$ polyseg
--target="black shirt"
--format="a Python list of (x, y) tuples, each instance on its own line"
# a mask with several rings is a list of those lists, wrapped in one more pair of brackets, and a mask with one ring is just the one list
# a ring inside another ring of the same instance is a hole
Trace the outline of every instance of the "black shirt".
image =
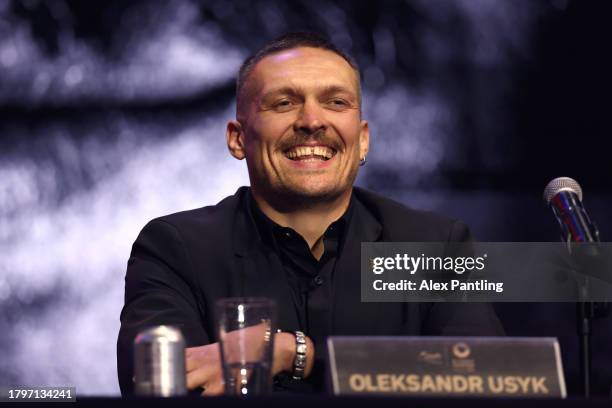
[(309, 379), (302, 382), (292, 381), (290, 373), (283, 373), (275, 378), (275, 389), (306, 392), (323, 388), (326, 368), (325, 358), (326, 352), (325, 338), (332, 332), (333, 286), (334, 271), (343, 247), (350, 222), (359, 222), (353, 219), (354, 207), (354, 196), (352, 196), (346, 211), (339, 219), (330, 224), (322, 236), (324, 251), (319, 261), (314, 257), (306, 240), (297, 232), (291, 228), (281, 226), (262, 213), (249, 191), (248, 200), (248, 210), (263, 243), (278, 255), (290, 286), (300, 329), (313, 341), (316, 350), (314, 367)]
[(310, 337), (316, 345), (321, 345), (332, 329), (331, 310), (334, 296), (332, 283), (337, 260), (341, 253), (349, 223), (352, 222), (355, 196), (352, 196), (348, 207), (344, 214), (337, 220), (330, 224), (322, 236), (324, 251), (319, 261), (314, 257), (305, 239), (297, 232), (291, 228), (281, 226), (270, 219), (260, 210), (251, 194), (249, 194), (250, 210), (262, 241), (277, 253), (280, 258), (291, 288), (294, 304), (298, 318), (300, 330)]

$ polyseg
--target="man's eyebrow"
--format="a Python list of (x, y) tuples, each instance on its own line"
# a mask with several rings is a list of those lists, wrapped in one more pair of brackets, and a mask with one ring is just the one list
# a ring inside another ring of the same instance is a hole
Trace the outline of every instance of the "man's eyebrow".
[[(262, 97), (263, 100), (271, 96), (278, 95), (300, 96), (303, 92), (300, 88), (291, 86), (281, 86), (283, 87), (274, 88), (265, 93)], [(352, 97), (357, 97), (356, 93), (352, 90), (346, 87), (338, 85), (328, 85), (321, 87), (319, 92), (324, 95), (336, 94), (341, 93), (346, 94)]]
[(274, 88), (268, 91), (264, 94), (263, 93), (262, 99), (264, 99), (268, 97), (281, 94), (295, 96), (300, 95), (300, 89), (295, 87), (288, 86), (284, 86), (282, 87)]
[(356, 93), (352, 90), (346, 87), (337, 85), (330, 85), (323, 87), (322, 92), (322, 93), (326, 95), (342, 93), (347, 94), (351, 96), (356, 97)]

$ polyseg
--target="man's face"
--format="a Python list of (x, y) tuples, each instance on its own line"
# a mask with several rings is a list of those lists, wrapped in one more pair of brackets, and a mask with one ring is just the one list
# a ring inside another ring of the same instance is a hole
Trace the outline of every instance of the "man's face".
[(266, 197), (270, 195), (307, 200), (333, 199), (350, 192), (358, 170), (360, 158), (364, 157), (368, 150), (369, 135), (367, 122), (361, 120), (360, 114), (358, 80), (356, 73), (343, 58), (327, 50), (303, 47), (284, 51), (268, 56), (257, 63), (248, 78), (244, 94), (245, 102), (238, 116), (242, 130), (240, 135), (253, 189)]

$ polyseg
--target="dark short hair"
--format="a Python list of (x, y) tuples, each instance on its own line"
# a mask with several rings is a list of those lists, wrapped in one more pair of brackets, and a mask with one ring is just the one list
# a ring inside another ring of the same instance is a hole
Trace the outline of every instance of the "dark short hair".
[(286, 50), (302, 47), (308, 47), (326, 50), (334, 53), (343, 58), (353, 69), (356, 73), (358, 81), (360, 77), (358, 64), (348, 55), (330, 41), (318, 33), (310, 32), (292, 32), (283, 35), (267, 43), (256, 52), (245, 60), (240, 68), (236, 82), (236, 89), (237, 107), (239, 107), (245, 82), (257, 63), (267, 56)]

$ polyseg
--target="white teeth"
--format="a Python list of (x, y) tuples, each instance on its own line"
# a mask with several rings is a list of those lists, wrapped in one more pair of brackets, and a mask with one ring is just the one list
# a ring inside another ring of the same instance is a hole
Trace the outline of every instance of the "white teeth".
[(322, 146), (313, 146), (311, 147), (299, 146), (290, 150), (285, 153), (288, 158), (293, 159), (302, 157), (307, 156), (319, 156), (325, 159), (329, 159), (334, 156), (334, 151), (328, 147)]

